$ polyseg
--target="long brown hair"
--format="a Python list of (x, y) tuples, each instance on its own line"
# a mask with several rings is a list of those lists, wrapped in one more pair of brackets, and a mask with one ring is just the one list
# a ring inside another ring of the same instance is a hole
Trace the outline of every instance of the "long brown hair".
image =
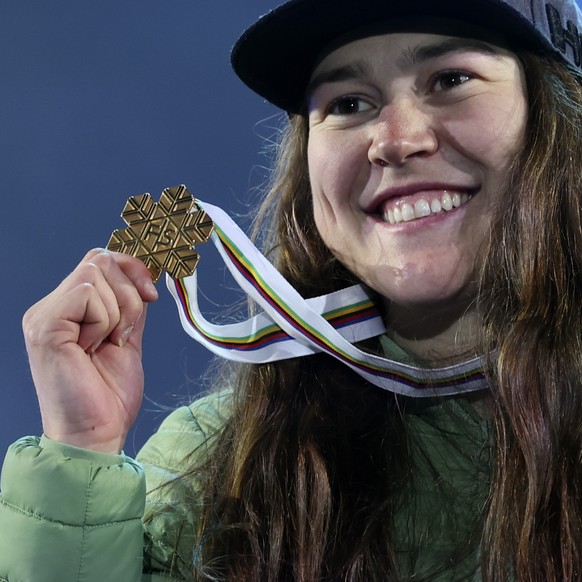
[[(493, 470), (489, 501), (474, 523), (481, 532), (482, 576), (487, 580), (557, 581), (581, 579), (582, 547), (582, 227), (580, 211), (582, 152), (580, 145), (582, 122), (580, 81), (562, 66), (527, 54), (522, 56), (529, 90), (530, 112), (525, 146), (514, 166), (507, 193), (493, 223), (477, 302), (483, 318), (483, 353), (489, 354), (486, 369), (493, 399)], [(329, 580), (398, 580), (392, 517), (409, 472), (410, 447), (402, 417), (403, 400), (367, 384), (323, 355), (277, 363), (239, 367), (233, 379), (232, 415), (212, 445), (213, 454), (182, 479), (197, 482), (190, 512), (201, 515), (192, 576), (197, 580), (302, 581)], [(351, 274), (337, 262), (322, 242), (314, 225), (306, 162), (307, 124), (299, 115), (291, 121), (281, 142), (273, 185), (258, 217), (265, 245), (279, 269), (305, 297), (329, 292), (354, 282)]]
[(495, 467), (484, 537), (484, 570), (487, 579), (504, 581), (508, 571), (515, 571), (518, 580), (537, 581), (582, 580), (582, 220), (582, 81), (558, 64), (523, 55), (530, 103), (529, 125), (522, 155), (517, 159), (509, 195), (498, 210), (482, 278), (481, 307), (483, 311), (485, 353), (490, 353), (489, 372), (494, 404)]
[[(397, 489), (406, 447), (395, 398), (372, 386), (362, 386), (361, 380), (321, 355), (305, 359), (239, 368), (236, 373), (233, 412), (206, 467), (209, 472), (206, 505), (201, 523), (196, 569), (198, 579), (266, 581), (333, 579), (384, 580), (395, 568), (394, 556), (389, 552), (391, 491)], [(280, 145), (272, 188), (258, 215), (259, 234), (266, 234), (262, 244), (284, 276), (307, 298), (342, 288), (354, 282), (354, 277), (331, 254), (319, 236), (313, 220), (306, 159), (307, 125), (305, 118), (298, 116), (288, 125)]]

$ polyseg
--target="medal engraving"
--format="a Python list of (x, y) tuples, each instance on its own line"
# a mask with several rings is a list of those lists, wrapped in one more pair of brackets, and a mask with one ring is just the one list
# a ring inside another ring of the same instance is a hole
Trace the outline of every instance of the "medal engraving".
[(158, 281), (163, 270), (167, 272), (172, 278), (177, 279), (191, 275), (197, 266), (199, 255), (194, 248), (195, 244), (208, 241), (213, 229), (212, 219), (197, 205), (195, 200), (186, 187), (182, 185), (164, 189), (157, 204), (148, 193), (128, 198), (121, 215), (127, 224), (128, 228), (115, 230), (112, 234), (106, 248), (109, 250), (128, 254), (142, 260), (150, 272), (154, 282)]

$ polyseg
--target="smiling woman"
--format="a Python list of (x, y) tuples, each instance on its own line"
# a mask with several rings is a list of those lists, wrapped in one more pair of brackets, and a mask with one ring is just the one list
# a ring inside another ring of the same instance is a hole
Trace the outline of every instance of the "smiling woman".
[[(0, 576), (10, 580), (101, 580), (106, 570), (112, 580), (285, 580), (576, 581), (582, 576), (582, 218), (582, 162), (581, 15), (573, 1), (466, 0), (360, 0), (291, 0), (260, 19), (236, 43), (232, 58), (235, 71), (253, 90), (288, 112), (271, 185), (256, 216), (257, 232), (276, 267), (303, 297), (329, 299), (353, 283), (373, 301), (387, 328), (354, 346), (345, 330), (341, 339), (370, 357), (364, 364), (336, 345), (336, 351), (223, 368), (210, 395), (172, 413), (134, 461), (120, 453), (142, 397), (141, 339), (147, 306), (157, 295), (145, 266), (132, 257), (92, 249), (58, 288), (26, 312), (23, 326), (46, 434), (17, 441), (7, 456), (0, 502), (0, 533), (11, 547), (0, 556)], [(46, 555), (42, 572), (30, 571), (30, 556), (41, 546)], [(327, 338), (296, 317), (324, 348), (334, 341), (331, 327)], [(262, 274), (270, 303), (278, 301), (266, 270)]]

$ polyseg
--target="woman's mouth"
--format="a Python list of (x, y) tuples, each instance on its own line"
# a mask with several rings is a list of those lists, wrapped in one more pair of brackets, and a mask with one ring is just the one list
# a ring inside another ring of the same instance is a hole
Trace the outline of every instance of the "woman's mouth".
[(415, 200), (414, 203), (400, 200), (393, 203), (388, 202), (382, 210), (381, 215), (385, 221), (391, 224), (395, 224), (403, 222), (408, 222), (445, 212), (449, 212), (467, 203), (473, 196), (473, 194), (455, 192), (451, 193), (445, 190), (438, 196), (435, 192), (429, 196), (425, 195)]

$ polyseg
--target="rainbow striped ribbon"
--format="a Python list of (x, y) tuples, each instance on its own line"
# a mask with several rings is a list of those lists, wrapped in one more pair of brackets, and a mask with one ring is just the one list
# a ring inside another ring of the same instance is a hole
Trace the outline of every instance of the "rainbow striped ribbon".
[(178, 281), (166, 277), (167, 285), (177, 304), (182, 325), (187, 333), (215, 354), (232, 360), (255, 363), (266, 362), (324, 352), (337, 359), (377, 386), (395, 393), (416, 397), (431, 397), (437, 395), (449, 395), (485, 389), (486, 383), (482, 370), (482, 360), (478, 357), (463, 363), (440, 368), (422, 368), (394, 361), (379, 355), (365, 352), (354, 346), (355, 342), (383, 334), (386, 330), (379, 312), (362, 286), (353, 286), (318, 298), (304, 299), (260, 252), (222, 209), (197, 199), (197, 202), (214, 221), (214, 229), (211, 238), (232, 275), (243, 291), (263, 309), (261, 313), (243, 322), (224, 325), (213, 324), (203, 317), (198, 306), (196, 274)]

